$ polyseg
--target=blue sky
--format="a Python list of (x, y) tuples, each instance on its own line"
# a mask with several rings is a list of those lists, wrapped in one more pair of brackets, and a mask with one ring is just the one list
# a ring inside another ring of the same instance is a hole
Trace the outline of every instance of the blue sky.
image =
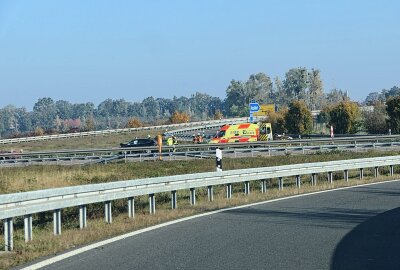
[(246, 81), (250, 74), (263, 72), (272, 77), (279, 76), (282, 80), (286, 71), (294, 67), (320, 68), (326, 91), (336, 87), (348, 91), (353, 99), (362, 101), (369, 92), (400, 85), (400, 1), (357, 1), (270, 0), (260, 1), (219, 0), (207, 1), (159, 1), (122, 1), (38, 0), (32, 1), (0, 0), (0, 107), (10, 104), (31, 109), (38, 98), (48, 97), (76, 102), (92, 102), (96, 105), (107, 98), (140, 101), (147, 96), (160, 97), (187, 96), (198, 91), (222, 98), (231, 79)]

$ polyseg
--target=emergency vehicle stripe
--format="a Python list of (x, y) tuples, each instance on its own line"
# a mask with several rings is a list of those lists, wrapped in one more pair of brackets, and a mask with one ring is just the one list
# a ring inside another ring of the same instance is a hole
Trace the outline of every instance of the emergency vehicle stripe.
[(238, 127), (238, 129), (246, 129), (250, 127), (250, 124), (248, 123), (244, 124), (240, 124)]

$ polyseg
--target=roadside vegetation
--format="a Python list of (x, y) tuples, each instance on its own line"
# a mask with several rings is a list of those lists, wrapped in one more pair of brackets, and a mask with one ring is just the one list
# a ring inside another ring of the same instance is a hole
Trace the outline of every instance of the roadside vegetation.
[[(62, 209), (62, 236), (52, 236), (52, 212), (47, 212), (33, 215), (33, 241), (24, 243), (23, 221), (22, 217), (14, 219), (14, 244), (15, 248), (14, 252), (0, 254), (0, 269), (5, 269), (28, 262), (40, 257), (57, 253), (61, 251), (153, 225), (187, 216), (223, 208), (297, 194), (315, 191), (390, 179), (387, 168), (382, 168), (380, 179), (373, 179), (373, 172), (366, 169), (364, 180), (358, 180), (358, 171), (350, 171), (350, 182), (343, 181), (343, 174), (339, 172), (334, 174), (335, 181), (332, 185), (327, 183), (325, 175), (318, 175), (318, 186), (310, 186), (310, 179), (305, 176), (302, 179), (302, 185), (301, 189), (296, 188), (294, 179), (284, 178), (285, 186), (284, 191), (278, 191), (275, 179), (269, 180), (267, 193), (260, 193), (260, 185), (258, 181), (251, 182), (251, 194), (246, 196), (243, 192), (244, 186), (240, 183), (234, 185), (233, 199), (225, 199), (225, 186), (215, 186), (214, 202), (207, 202), (207, 188), (196, 189), (197, 201), (195, 207), (189, 204), (189, 191), (183, 190), (178, 192), (178, 210), (170, 210), (170, 193), (164, 193), (156, 194), (156, 211), (155, 215), (149, 215), (147, 195), (135, 197), (135, 218), (131, 219), (127, 218), (127, 200), (113, 200), (113, 224), (106, 224), (103, 219), (104, 205), (100, 203), (88, 205), (88, 228), (84, 230), (79, 230), (78, 207)], [(215, 160), (206, 160), (141, 162), (98, 165), (88, 167), (42, 166), (34, 166), (18, 168), (0, 168), (0, 193), (10, 193), (49, 188), (87, 184), (170, 175), (215, 171)], [(263, 167), (290, 164), (370, 157), (396, 155), (396, 152), (365, 152), (361, 153), (347, 152), (332, 152), (307, 155), (290, 155), (275, 157), (261, 157), (234, 159), (224, 158), (223, 163), (224, 170), (228, 170), (255, 167)], [(4, 250), (3, 228), (1, 226), (0, 237), (0, 249)]]

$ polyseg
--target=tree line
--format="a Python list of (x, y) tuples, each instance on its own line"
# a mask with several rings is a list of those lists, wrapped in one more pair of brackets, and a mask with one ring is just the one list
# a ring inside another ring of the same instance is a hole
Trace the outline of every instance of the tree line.
[[(374, 103), (374, 106), (361, 107), (355, 102), (349, 100), (345, 100), (335, 104), (330, 105), (322, 109), (316, 118), (316, 122), (324, 125), (328, 128), (333, 127), (334, 134), (352, 134), (360, 131), (364, 131), (370, 134), (400, 134), (400, 96), (394, 96), (387, 99), (385, 103), (381, 102)], [(309, 134), (315, 131), (313, 125), (315, 122), (313, 119), (312, 114), (304, 100), (293, 100), (288, 107), (278, 112), (271, 113), (268, 120), (272, 125), (273, 131), (279, 133), (302, 134)]]
[[(279, 113), (271, 115), (271, 119), (279, 120), (284, 130), (288, 131), (299, 118), (291, 120), (285, 116), (297, 101), (308, 110), (322, 110), (323, 112), (318, 119), (321, 123), (329, 123), (335, 116), (329, 113), (333, 106), (345, 102), (351, 102), (346, 91), (339, 89), (332, 89), (326, 94), (319, 70), (300, 67), (288, 70), (282, 80), (278, 77), (273, 79), (264, 73), (251, 74), (247, 81), (232, 80), (228, 85), (223, 99), (203, 93), (197, 92), (189, 97), (158, 98), (148, 97), (140, 102), (130, 102), (123, 99), (106, 99), (96, 107), (92, 102), (82, 103), (73, 103), (63, 100), (54, 101), (51, 97), (40, 98), (35, 104), (32, 111), (10, 105), (0, 109), (0, 136), (5, 137), (47, 134), (130, 127), (136, 127), (146, 125), (173, 123), (230, 117), (248, 116), (249, 112), (248, 104), (252, 99), (261, 104), (275, 103)], [(372, 104), (380, 102), (400, 93), (400, 88), (394, 87), (389, 90), (383, 90), (379, 93), (375, 92), (368, 95), (365, 103)], [(361, 120), (356, 122), (349, 132), (354, 132), (364, 122)], [(307, 127), (295, 133), (309, 132), (309, 127)]]

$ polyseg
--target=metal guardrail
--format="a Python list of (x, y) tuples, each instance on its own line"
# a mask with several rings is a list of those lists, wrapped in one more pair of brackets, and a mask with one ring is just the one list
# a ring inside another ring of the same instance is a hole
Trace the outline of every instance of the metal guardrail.
[[(218, 144), (198, 144), (178, 145), (174, 147), (169, 146), (165, 146), (163, 155), (171, 157), (185, 157), (196, 156), (201, 158), (214, 154), (213, 150), (218, 147), (223, 149), (223, 153), (231, 153), (238, 154), (246, 152), (262, 153), (267, 152), (269, 156), (280, 152), (291, 153), (300, 152), (305, 153), (311, 151), (352, 150), (357, 151), (363, 149), (374, 149), (400, 147), (400, 141), (390, 141), (391, 139), (400, 137), (386, 136), (382, 137), (368, 136), (357, 138), (340, 138), (334, 141), (332, 141), (340, 144), (333, 144), (331, 139), (291, 140), (293, 141), (277, 141), (242, 143)], [(0, 165), (33, 164), (44, 164), (45, 162), (82, 161), (79, 163), (100, 162), (107, 162), (113, 159), (123, 158), (138, 159), (141, 161), (158, 157), (158, 149), (155, 147), (138, 147), (136, 148), (111, 148), (91, 149), (69, 150), (44, 151), (0, 154)], [(319, 144), (328, 142), (330, 144)], [(382, 141), (377, 143), (374, 141)]]
[(400, 156), (389, 156), (385, 157), (345, 160), (258, 168), (236, 170), (160, 177), (78, 186), (43, 190), (19, 193), (0, 195), (0, 219), (4, 219), (5, 250), (13, 250), (13, 218), (23, 216), (24, 222), (25, 240), (29, 242), (32, 238), (32, 214), (48, 211), (53, 211), (54, 225), (54, 235), (61, 234), (61, 209), (68, 207), (79, 206), (80, 228), (86, 228), (86, 205), (101, 202), (105, 202), (105, 219), (107, 223), (112, 223), (111, 206), (111, 201), (121, 199), (128, 198), (128, 209), (129, 217), (134, 217), (134, 196), (149, 195), (149, 207), (151, 215), (155, 213), (155, 193), (171, 192), (172, 208), (176, 208), (177, 203), (176, 190), (190, 189), (190, 204), (195, 205), (195, 189), (201, 187), (208, 187), (208, 200), (213, 201), (213, 186), (220, 185), (226, 185), (228, 199), (232, 197), (232, 183), (244, 182), (246, 194), (250, 192), (249, 181), (261, 180), (261, 191), (266, 192), (266, 179), (278, 178), (278, 185), (280, 190), (284, 188), (283, 177), (295, 176), (297, 188), (301, 187), (301, 175), (310, 174), (312, 185), (316, 185), (316, 175), (320, 173), (328, 173), (328, 181), (333, 184), (333, 172), (344, 171), (344, 179), (348, 182), (349, 170), (360, 170), (361, 179), (365, 168), (375, 168), (375, 178), (379, 173), (379, 167), (390, 166), (390, 175), (394, 175), (394, 166), (400, 164)]
[[(201, 126), (220, 126), (225, 124), (234, 123), (241, 121), (247, 121), (247, 118), (233, 118), (231, 119), (227, 119), (204, 121), (196, 122), (192, 122), (177, 124), (163, 125), (147, 127), (133, 128), (115, 129), (95, 131), (82, 132), (63, 134), (50, 135), (30, 137), (18, 138), (4, 139), (0, 140), (0, 144), (8, 144), (24, 142), (40, 141), (49, 140), (69, 138), (82, 137), (90, 136), (107, 135), (123, 133), (130, 133), (139, 131), (154, 130), (164, 130), (174, 128), (186, 127)], [(194, 130), (198, 130), (197, 128)]]

